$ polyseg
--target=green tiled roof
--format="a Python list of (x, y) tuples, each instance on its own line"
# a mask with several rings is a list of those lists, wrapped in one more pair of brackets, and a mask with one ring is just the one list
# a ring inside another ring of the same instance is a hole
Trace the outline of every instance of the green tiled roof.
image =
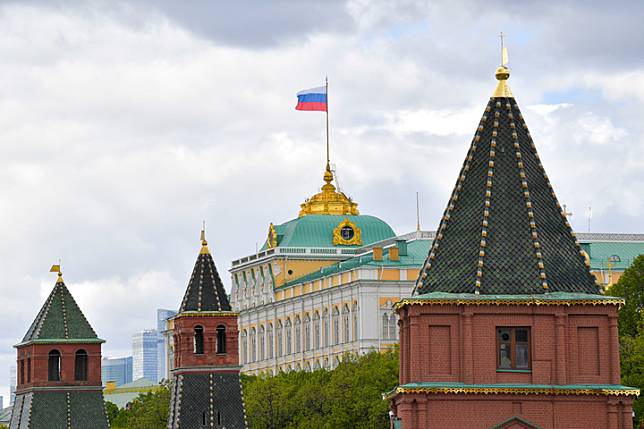
[[(366, 215), (307, 215), (276, 226), (278, 247), (356, 247), (354, 246), (333, 246), (333, 231), (343, 220), (348, 219), (361, 230), (362, 245), (366, 245), (383, 240), (394, 237), (395, 233), (389, 225), (377, 217)], [(261, 250), (266, 250), (266, 242)]]
[(77, 343), (89, 343), (104, 342), (97, 335), (85, 317), (60, 276), (52, 291), (20, 344), (35, 342), (47, 343), (51, 342), (60, 343), (68, 342)]
[[(581, 244), (582, 249), (588, 253), (590, 257), (591, 269), (596, 270), (605, 270), (609, 268), (608, 263), (612, 264), (611, 269), (618, 270), (624, 270), (629, 267), (634, 259), (638, 256), (644, 254), (644, 242), (624, 242), (614, 241), (612, 242), (589, 242)], [(614, 256), (618, 256), (618, 260), (615, 260)]]
[(459, 293), (502, 294), (534, 294), (559, 291), (599, 294), (599, 288), (587, 267), (571, 228), (558, 202), (516, 101), (510, 97), (494, 97), (489, 100), (469, 149), (461, 171), (441, 221), (417, 293), (437, 291)]
[(180, 307), (180, 313), (199, 311), (231, 311), (231, 307), (222, 282), (212, 257), (206, 245), (204, 245), (198, 257), (196, 262)]
[(389, 250), (384, 248), (382, 261), (373, 261), (373, 251), (360, 256), (356, 256), (344, 261), (325, 267), (284, 284), (279, 289), (306, 282), (312, 281), (324, 277), (364, 266), (379, 267), (421, 268), (432, 241), (424, 240), (412, 240), (407, 243), (407, 255), (401, 255), (398, 261), (392, 261), (389, 257)]
[(14, 405), (12, 419), (10, 427), (17, 429), (39, 429), (43, 428), (52, 429), (82, 428), (107, 429), (108, 423), (102, 394), (100, 390), (91, 391), (45, 391), (31, 392), (17, 395)]

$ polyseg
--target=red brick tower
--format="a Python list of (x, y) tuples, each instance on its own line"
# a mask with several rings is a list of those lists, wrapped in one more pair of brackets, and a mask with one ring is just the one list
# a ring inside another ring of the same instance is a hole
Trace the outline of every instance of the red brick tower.
[(17, 387), (10, 425), (10, 429), (66, 429), (70, 427), (84, 429), (107, 428), (108, 424), (103, 401), (101, 378), (101, 345), (104, 341), (98, 338), (66, 287), (58, 267), (58, 278), (54, 288), (22, 341), (17, 346)]
[(171, 406), (168, 425), (169, 429), (200, 429), (204, 428), (229, 429), (238, 429), (247, 428), (240, 381), (240, 369), (238, 353), (238, 314), (232, 311), (222, 283), (217, 271), (202, 230), (202, 246), (185, 294), (178, 315), (174, 317), (174, 331), (173, 335), (175, 363), (171, 396)]
[(485, 109), (412, 297), (396, 304), (400, 320), (400, 385), (388, 395), (391, 401), (392, 426), (405, 429), (452, 428), (632, 429), (632, 397), (640, 393), (637, 389), (621, 386), (617, 321), (621, 299), (602, 295), (587, 267), (579, 246), (546, 175), (520, 110), (507, 84), (509, 69), (502, 65), (495, 73), (499, 83)]

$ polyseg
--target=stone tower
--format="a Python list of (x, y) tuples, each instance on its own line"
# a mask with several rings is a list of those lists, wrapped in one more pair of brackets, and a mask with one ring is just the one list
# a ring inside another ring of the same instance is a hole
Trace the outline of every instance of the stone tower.
[(201, 429), (205, 428), (226, 429), (238, 429), (247, 428), (240, 379), (240, 369), (238, 351), (238, 314), (231, 311), (231, 307), (202, 231), (202, 247), (186, 290), (179, 312), (173, 319), (174, 327), (173, 338), (175, 363), (172, 372), (172, 379), (170, 412), (168, 424), (168, 429)]
[(623, 300), (602, 295), (587, 267), (580, 247), (552, 188), (520, 110), (507, 84), (509, 69), (503, 65), (496, 70), (498, 84), (484, 111), (418, 281), (414, 295), (396, 304), (400, 320), (400, 385), (390, 393), (393, 426), (408, 429), (443, 428), (528, 428), (557, 429), (591, 428), (632, 429), (632, 398), (640, 391), (621, 385), (617, 323), (619, 308)]
[(58, 278), (52, 291), (22, 341), (15, 346), (17, 350), (17, 387), (10, 425), (10, 429), (96, 429), (109, 428), (103, 400), (101, 377), (101, 346), (104, 341), (99, 339), (66, 287), (58, 267)]

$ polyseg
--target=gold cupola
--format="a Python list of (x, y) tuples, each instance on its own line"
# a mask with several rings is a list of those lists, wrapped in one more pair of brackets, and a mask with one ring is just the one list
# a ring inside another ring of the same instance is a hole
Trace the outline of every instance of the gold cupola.
[(323, 177), (325, 184), (321, 187), (321, 192), (314, 195), (301, 204), (301, 209), (299, 215), (301, 217), (312, 214), (317, 215), (358, 215), (359, 213), (356, 202), (354, 202), (342, 192), (337, 191), (335, 186), (331, 183), (334, 178), (329, 164), (327, 161), (325, 172)]

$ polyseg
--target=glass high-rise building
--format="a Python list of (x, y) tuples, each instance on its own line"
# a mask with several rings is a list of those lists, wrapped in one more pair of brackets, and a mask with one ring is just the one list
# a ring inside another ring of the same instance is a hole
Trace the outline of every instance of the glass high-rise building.
[(133, 359), (130, 355), (129, 357), (115, 358), (102, 358), (102, 364), (101, 373), (103, 385), (105, 385), (109, 380), (115, 382), (117, 386), (128, 383), (133, 382)]
[(16, 394), (17, 378), (17, 369), (16, 365), (12, 365), (10, 368), (10, 406), (13, 406), (15, 399)]
[(133, 361), (133, 380), (144, 378), (155, 383), (159, 381), (158, 361), (159, 337), (159, 332), (155, 329), (150, 330), (145, 330), (134, 334), (132, 339)]

